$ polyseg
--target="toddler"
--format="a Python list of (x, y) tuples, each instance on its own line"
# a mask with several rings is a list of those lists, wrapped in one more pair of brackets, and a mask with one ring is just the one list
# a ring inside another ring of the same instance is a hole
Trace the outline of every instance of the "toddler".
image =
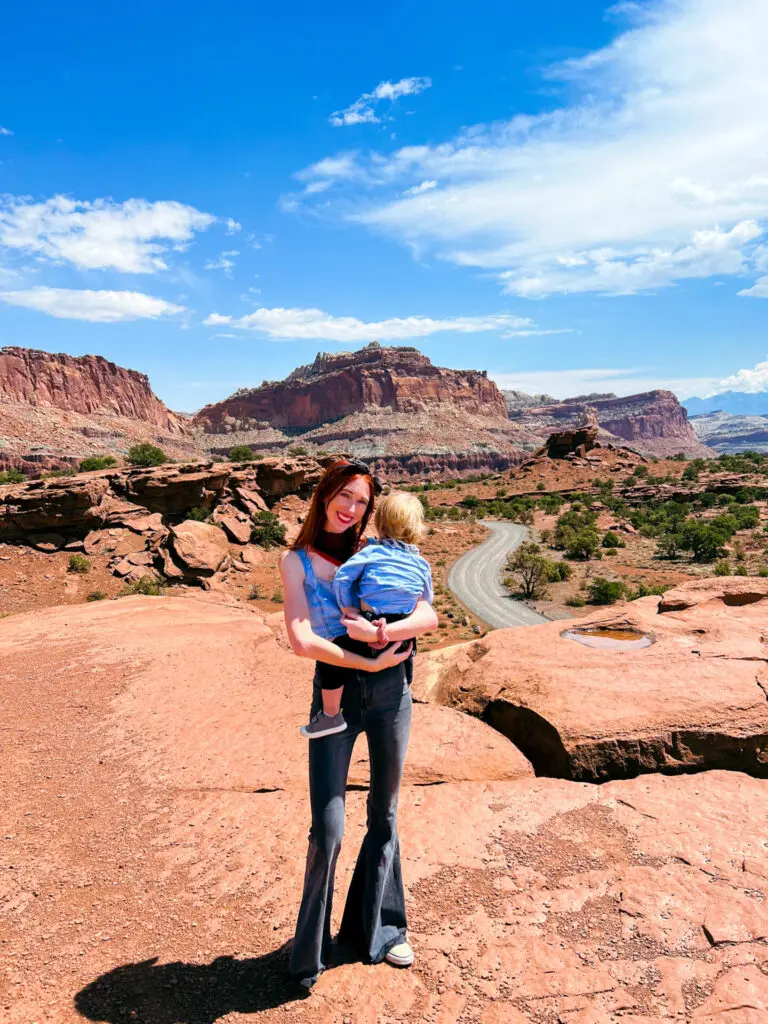
[[(375, 522), (379, 538), (369, 540), (365, 546), (340, 566), (334, 577), (334, 589), (337, 601), (345, 614), (361, 614), (369, 620), (382, 619), (386, 622), (379, 626), (379, 644), (387, 643), (386, 624), (400, 620), (411, 614), (419, 600), (434, 601), (430, 565), (420, 554), (416, 545), (424, 531), (424, 512), (422, 504), (413, 493), (393, 492), (379, 501), (375, 513)], [(310, 740), (346, 730), (347, 725), (340, 711), (342, 691), (347, 682), (357, 681), (357, 671), (318, 663), (323, 707), (300, 732)], [(346, 634), (332, 641), (340, 647), (369, 657), (375, 653), (369, 644), (354, 640)], [(413, 669), (409, 658), (406, 671)]]

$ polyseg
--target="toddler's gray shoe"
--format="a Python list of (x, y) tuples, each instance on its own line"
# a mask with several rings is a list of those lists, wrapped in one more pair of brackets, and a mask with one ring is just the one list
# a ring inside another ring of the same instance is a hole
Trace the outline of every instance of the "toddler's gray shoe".
[(311, 718), (309, 724), (301, 727), (300, 732), (305, 738), (312, 739), (320, 738), (342, 732), (347, 729), (347, 724), (341, 713), (334, 716), (327, 716), (324, 711), (320, 710)]

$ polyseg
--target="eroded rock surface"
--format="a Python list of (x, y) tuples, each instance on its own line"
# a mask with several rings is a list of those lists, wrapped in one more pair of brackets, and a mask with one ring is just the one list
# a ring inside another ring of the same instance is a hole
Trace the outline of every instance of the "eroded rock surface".
[[(278, 629), (249, 609), (203, 596), (183, 598), (133, 598), (17, 616), (0, 621), (0, 662), (3, 666), (5, 755), (0, 763), (0, 786), (6, 796), (0, 873), (0, 997), (8, 1024), (83, 1022), (270, 1021), (379, 1024), (484, 1022), (595, 1024), (726, 1021), (753, 1024), (765, 1021), (768, 971), (768, 793), (765, 782), (734, 771), (678, 776), (651, 775), (595, 786), (555, 779), (534, 779), (519, 752), (488, 726), (448, 708), (418, 705), (400, 807), (400, 830), (415, 967), (408, 972), (347, 962), (323, 974), (309, 1002), (298, 1001), (283, 976), (303, 877), (307, 827), (306, 744), (297, 731), (307, 712), (312, 665), (289, 654)], [(355, 751), (347, 803), (347, 835), (336, 875), (337, 894), (347, 888), (365, 816), (364, 746)]]
[[(479, 716), (513, 740), (533, 762), (538, 774), (595, 782), (655, 771), (682, 772), (720, 768), (741, 770), (768, 778), (768, 581), (735, 577), (688, 583), (658, 598), (649, 597), (569, 623), (563, 620), (522, 630), (498, 630), (473, 643), (423, 656), (425, 667), (415, 688), (420, 698), (460, 708)], [(571, 626), (632, 627), (655, 641), (643, 650), (603, 650), (586, 647), (561, 635)]]

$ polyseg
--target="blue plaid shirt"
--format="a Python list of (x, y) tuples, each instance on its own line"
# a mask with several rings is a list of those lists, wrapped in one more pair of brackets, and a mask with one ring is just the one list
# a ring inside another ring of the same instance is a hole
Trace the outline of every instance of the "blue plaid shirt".
[(340, 607), (359, 608), (362, 601), (377, 614), (410, 614), (421, 598), (432, 604), (433, 592), (430, 564), (420, 555), (417, 546), (390, 539), (373, 540), (339, 567), (333, 581), (335, 594)]

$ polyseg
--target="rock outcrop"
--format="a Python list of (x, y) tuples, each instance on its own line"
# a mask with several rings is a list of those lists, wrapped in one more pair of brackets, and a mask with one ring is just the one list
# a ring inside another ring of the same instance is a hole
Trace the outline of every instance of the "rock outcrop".
[(423, 658), (426, 663), (415, 692), (422, 698), (475, 713), (508, 736), (534, 764), (538, 774), (595, 782), (658, 771), (679, 772), (732, 767), (768, 779), (768, 580), (736, 577), (688, 583), (660, 597), (650, 597), (578, 620), (578, 630), (598, 627), (603, 630), (635, 630), (654, 641), (642, 649), (595, 649), (566, 636), (570, 624), (562, 621), (523, 629), (497, 630), (477, 641)]
[(166, 434), (185, 434), (190, 430), (184, 420), (169, 410), (153, 393), (146, 375), (136, 371), (122, 368), (100, 356), (90, 355), (76, 357), (17, 347), (0, 348), (0, 403), (32, 406), (36, 408), (49, 408), (91, 415), (102, 414), (134, 420), (151, 425)]
[[(399, 828), (410, 936), (418, 961), (407, 973), (345, 957), (321, 977), (307, 1005), (284, 976), (302, 886), (307, 831), (306, 744), (297, 731), (308, 710), (313, 664), (289, 653), (277, 621), (215, 597), (133, 598), (14, 616), (0, 621), (0, 662), (6, 671), (3, 694), (4, 757), (0, 761), (0, 790), (4, 793), (2, 900), (4, 1022), (79, 1021), (245, 1021), (383, 1024), (528, 1024), (762, 1023), (768, 1014), (767, 783), (737, 771), (709, 771), (694, 775), (647, 774), (598, 786), (539, 776), (512, 743), (482, 721), (432, 703), (417, 704), (400, 799)], [(354, 751), (346, 797), (346, 835), (337, 866), (334, 931), (362, 836), (368, 783), (367, 751), (359, 742)], [(710, 687), (702, 695), (710, 729), (727, 733), (746, 712), (740, 661), (708, 644), (700, 659), (727, 686), (732, 670), (739, 676), (732, 691), (714, 702)], [(615, 729), (614, 688), (603, 671), (577, 693), (601, 736)], [(547, 689), (550, 644), (526, 648), (527, 667), (486, 659), (484, 686), (509, 681), (524, 669)], [(656, 617), (677, 623), (678, 639), (693, 639), (718, 621), (704, 603)], [(751, 630), (738, 624), (752, 606), (725, 608), (731, 655)], [(681, 687), (668, 700), (658, 685), (659, 721), (681, 711)], [(694, 674), (687, 691), (687, 716), (704, 719)], [(616, 666), (614, 654), (592, 651), (596, 666), (601, 656)]]
[(283, 381), (266, 383), (258, 388), (239, 391), (222, 402), (207, 406), (196, 415), (194, 422), (208, 433), (223, 433), (253, 428), (265, 423), (273, 427), (305, 431), (355, 413), (375, 409), (388, 409), (395, 412), (416, 413), (444, 408), (486, 417), (506, 418), (506, 406), (499, 390), (484, 371), (460, 371), (434, 366), (428, 358), (412, 347), (382, 347), (375, 342), (356, 352), (336, 354), (320, 353), (312, 364), (298, 368)]
[(745, 451), (768, 452), (768, 415), (733, 415), (723, 412), (712, 412), (707, 414), (692, 416), (690, 422), (700, 441), (719, 454), (734, 454)]

